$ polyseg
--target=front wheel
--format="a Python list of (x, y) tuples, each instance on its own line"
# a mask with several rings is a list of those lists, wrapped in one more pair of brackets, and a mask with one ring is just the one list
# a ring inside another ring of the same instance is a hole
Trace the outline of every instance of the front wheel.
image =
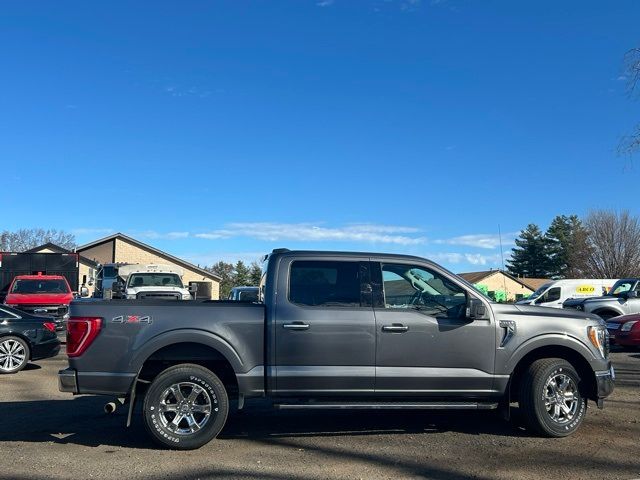
[(197, 449), (216, 437), (225, 425), (229, 407), (228, 396), (223, 384), (215, 374), (206, 368), (193, 364), (182, 364), (167, 369), (155, 378), (146, 394), (143, 407), (144, 423), (153, 440), (165, 447), (182, 450)]
[(565, 437), (576, 431), (582, 422), (586, 413), (586, 399), (580, 391), (580, 378), (574, 367), (565, 360), (556, 358), (536, 360), (528, 369), (521, 383), (519, 402), (526, 425), (535, 432), (550, 437)]

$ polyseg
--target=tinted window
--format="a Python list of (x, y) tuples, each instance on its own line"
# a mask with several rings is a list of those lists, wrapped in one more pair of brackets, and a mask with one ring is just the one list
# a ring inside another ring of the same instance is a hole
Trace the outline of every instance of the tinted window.
[(151, 286), (168, 287), (176, 287), (183, 288), (183, 286), (180, 277), (176, 274), (146, 273), (139, 273), (130, 275), (128, 282), (128, 287), (147, 287)]
[(560, 299), (561, 295), (561, 291), (560, 287), (554, 287), (549, 290), (545, 295), (544, 302), (552, 302), (557, 301)]
[(394, 309), (416, 309), (436, 317), (459, 318), (463, 315), (466, 307), (466, 293), (464, 289), (438, 273), (423, 267), (401, 264), (382, 264), (382, 270), (385, 301), (385, 308)]
[(314, 261), (296, 261), (291, 264), (289, 287), (289, 300), (293, 303), (311, 306), (360, 306), (360, 278), (359, 274), (360, 268), (358, 262)]

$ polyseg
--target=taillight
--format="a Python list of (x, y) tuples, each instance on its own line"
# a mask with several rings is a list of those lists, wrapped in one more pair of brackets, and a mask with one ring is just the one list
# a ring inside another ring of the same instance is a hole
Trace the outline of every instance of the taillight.
[(56, 327), (55, 323), (51, 322), (44, 322), (43, 325), (45, 328), (46, 329), (50, 331), (55, 333)]
[(67, 355), (70, 357), (76, 357), (81, 355), (95, 339), (101, 328), (102, 318), (94, 317), (70, 317), (67, 322), (67, 345), (66, 343)]

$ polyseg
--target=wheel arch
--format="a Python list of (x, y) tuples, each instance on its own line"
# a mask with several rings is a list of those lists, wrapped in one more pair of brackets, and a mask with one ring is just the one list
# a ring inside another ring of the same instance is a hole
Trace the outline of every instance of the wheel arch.
[(611, 307), (600, 307), (602, 308), (595, 309), (592, 313), (602, 318), (601, 315), (604, 313), (611, 313), (612, 315), (605, 318), (611, 318), (617, 316), (623, 315), (623, 312), (621, 312)]
[(510, 380), (510, 398), (517, 400), (520, 384), (530, 365), (537, 360), (547, 358), (558, 358), (563, 359), (570, 363), (576, 370), (584, 386), (586, 396), (590, 399), (597, 400), (597, 387), (595, 375), (591, 365), (582, 352), (570, 346), (557, 344), (537, 346), (531, 349), (521, 356), (513, 368)]

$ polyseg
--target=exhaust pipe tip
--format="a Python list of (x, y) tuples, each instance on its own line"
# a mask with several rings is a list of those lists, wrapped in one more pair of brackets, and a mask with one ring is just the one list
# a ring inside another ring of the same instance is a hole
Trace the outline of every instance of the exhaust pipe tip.
[(111, 414), (115, 412), (117, 407), (116, 403), (114, 402), (109, 402), (104, 405), (104, 412), (107, 414)]

